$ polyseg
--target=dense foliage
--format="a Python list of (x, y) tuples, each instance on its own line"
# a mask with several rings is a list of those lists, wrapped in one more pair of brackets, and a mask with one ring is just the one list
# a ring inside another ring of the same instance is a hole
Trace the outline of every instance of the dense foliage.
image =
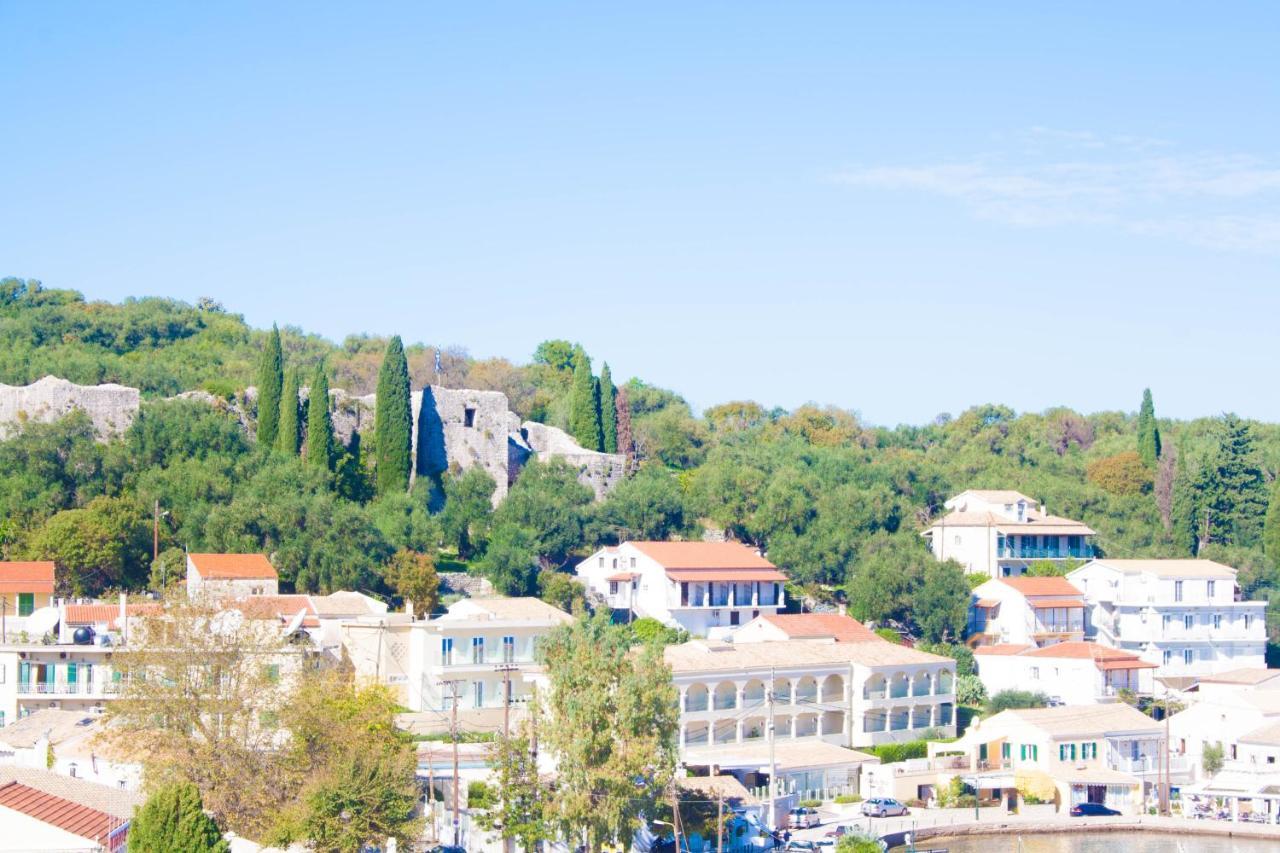
[[(805, 598), (845, 597), (856, 615), (952, 643), (963, 629), (956, 573), (936, 568), (919, 534), (948, 497), (966, 488), (1015, 488), (1096, 529), (1098, 550), (1117, 557), (1208, 556), (1238, 567), (1243, 594), (1280, 601), (1280, 505), (1270, 500), (1280, 459), (1280, 427), (1227, 415), (1182, 422), (1157, 418), (1151, 396), (1134, 394), (1141, 412), (1081, 414), (1064, 408), (1020, 415), (1000, 405), (981, 405), (921, 426), (871, 427), (850, 411), (807, 404), (789, 412), (748, 401), (724, 402), (697, 416), (679, 395), (634, 378), (617, 384), (604, 370), (594, 378), (587, 353), (570, 341), (546, 340), (526, 365), (469, 358), (465, 352), (357, 335), (337, 346), (288, 326), (279, 329), (283, 366), (318, 386), (327, 379), (353, 393), (369, 393), (380, 371), (394, 379), (395, 416), (383, 432), (394, 450), (378, 497), (373, 458), (384, 450), (379, 438), (335, 444), (323, 395), (308, 402), (302, 456), (252, 440), (255, 423), (243, 390), (259, 381), (259, 361), (272, 350), (273, 331), (254, 331), (211, 299), (194, 306), (160, 298), (98, 304), (27, 281), (0, 281), (0, 381), (19, 384), (51, 373), (79, 382), (115, 381), (139, 386), (146, 397), (140, 417), (122, 438), (96, 444), (88, 420), (76, 414), (54, 424), (19, 424), (0, 444), (0, 554), (58, 559), (64, 589), (91, 593), (146, 584), (152, 570), (148, 536), (152, 502), (162, 504), (161, 550), (254, 550), (269, 553), (287, 588), (323, 590), (347, 586), (395, 597), (387, 566), (399, 550), (438, 557), (437, 563), (487, 572), (504, 591), (568, 595), (553, 576), (599, 545), (629, 539), (695, 536), (708, 527), (766, 550)], [(412, 389), (429, 383), (503, 391), (518, 414), (566, 429), (578, 426), (587, 446), (616, 445), (634, 463), (629, 478), (598, 504), (565, 464), (530, 464), (495, 510), (492, 481), (480, 471), (447, 471), (409, 491), (406, 450), (411, 431), (405, 376)], [(219, 404), (161, 398), (198, 387), (213, 392)]]
[(129, 828), (128, 841), (129, 849), (137, 853), (226, 853), (230, 848), (213, 819), (204, 813), (199, 789), (191, 782), (177, 782), (162, 786), (152, 793), (133, 819)]

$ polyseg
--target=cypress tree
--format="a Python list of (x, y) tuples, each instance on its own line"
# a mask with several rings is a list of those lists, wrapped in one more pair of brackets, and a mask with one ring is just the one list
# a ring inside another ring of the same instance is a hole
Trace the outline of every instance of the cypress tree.
[(299, 380), (297, 370), (292, 368), (285, 376), (280, 403), (277, 444), (281, 451), (289, 455), (297, 455), (301, 444), (301, 428), (299, 404)]
[(599, 450), (601, 442), (601, 428), (598, 392), (594, 378), (591, 372), (590, 359), (579, 345), (574, 352), (574, 372), (571, 386), (569, 432), (579, 445), (590, 450)]
[(1161, 453), (1161, 442), (1150, 389), (1145, 389), (1138, 417), (1137, 428), (1138, 453), (1144, 463), (1150, 467), (1154, 467)]
[(618, 430), (616, 404), (616, 390), (611, 378), (611, 374), (609, 366), (606, 362), (602, 367), (599, 384), (600, 388), (600, 410), (602, 430), (602, 451), (609, 453), (618, 453)]
[(333, 433), (331, 417), (329, 410), (329, 388), (325, 367), (322, 362), (316, 368), (310, 384), (307, 414), (307, 439), (306, 460), (308, 464), (320, 468), (331, 469), (333, 456)]
[(400, 337), (395, 335), (389, 343), (378, 376), (375, 418), (375, 470), (377, 495), (408, 491), (411, 467), (412, 413), (409, 376), (406, 357)]
[(1263, 545), (1264, 553), (1273, 566), (1280, 566), (1280, 479), (1276, 479), (1270, 494), (1268, 506), (1264, 522), (1263, 537)]
[(280, 336), (277, 328), (274, 324), (260, 358), (257, 380), (257, 439), (260, 446), (275, 447), (277, 441), (283, 380), (283, 359)]
[(194, 783), (184, 782), (164, 786), (149, 797), (136, 814), (129, 828), (128, 841), (129, 850), (139, 853), (226, 853), (229, 847), (213, 819), (204, 813), (200, 794)]

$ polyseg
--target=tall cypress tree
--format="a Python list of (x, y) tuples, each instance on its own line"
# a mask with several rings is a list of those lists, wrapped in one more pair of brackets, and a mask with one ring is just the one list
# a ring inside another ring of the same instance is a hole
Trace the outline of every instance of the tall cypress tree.
[(411, 469), (412, 413), (409, 376), (406, 358), (400, 336), (394, 336), (389, 343), (378, 376), (375, 421), (375, 470), (377, 495), (408, 491)]
[(601, 442), (601, 426), (598, 394), (589, 359), (582, 347), (578, 345), (574, 354), (574, 371), (571, 389), (569, 427), (569, 432), (579, 445), (590, 450), (599, 450)]
[(600, 392), (600, 410), (602, 430), (602, 451), (609, 453), (618, 453), (618, 430), (616, 404), (616, 390), (611, 378), (611, 373), (608, 364), (604, 362), (599, 380)]
[(333, 458), (333, 433), (331, 417), (329, 410), (329, 387), (325, 367), (323, 363), (317, 365), (310, 384), (307, 414), (307, 439), (306, 460), (308, 464), (320, 468), (331, 469)]
[(281, 451), (289, 455), (297, 455), (301, 444), (301, 429), (299, 399), (299, 381), (297, 369), (291, 369), (286, 373), (280, 403), (277, 444)]
[(1145, 389), (1138, 416), (1137, 427), (1138, 453), (1144, 463), (1150, 467), (1154, 467), (1161, 453), (1161, 442), (1150, 389)]
[(167, 785), (155, 791), (137, 812), (129, 828), (128, 848), (136, 853), (226, 853), (229, 846), (213, 819), (204, 814), (200, 793), (193, 783), (184, 782)]
[(277, 441), (283, 380), (283, 359), (280, 335), (277, 327), (274, 325), (260, 357), (257, 380), (257, 440), (260, 445), (266, 447), (275, 447)]

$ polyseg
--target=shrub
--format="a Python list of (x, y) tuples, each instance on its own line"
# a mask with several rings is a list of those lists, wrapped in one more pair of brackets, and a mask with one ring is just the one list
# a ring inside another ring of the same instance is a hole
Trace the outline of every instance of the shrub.
[(915, 740), (910, 742), (884, 744), (863, 749), (863, 751), (873, 754), (880, 758), (882, 763), (894, 763), (927, 756), (927, 742), (923, 740)]
[(1224, 750), (1222, 745), (1219, 741), (1218, 743), (1205, 743), (1202, 753), (1202, 766), (1205, 773), (1210, 776), (1214, 775), (1220, 771), (1224, 764)]
[(859, 795), (855, 794), (843, 794), (835, 797), (833, 801), (837, 804), (849, 804), (861, 802), (863, 798)]
[(901, 634), (897, 631), (891, 628), (885, 627), (875, 628), (874, 633), (883, 639), (895, 644), (902, 644), (902, 639)]
[(989, 714), (994, 714), (1004, 710), (1048, 707), (1049, 700), (1047, 695), (1042, 692), (1037, 692), (1022, 690), (1004, 690), (993, 695), (987, 703), (987, 710)]
[(962, 705), (979, 706), (986, 702), (988, 698), (986, 688), (977, 675), (958, 675), (955, 684), (956, 701)]
[(1096, 460), (1086, 467), (1086, 479), (1094, 485), (1113, 495), (1124, 496), (1139, 495), (1151, 489), (1153, 481), (1151, 469), (1145, 465), (1136, 451), (1126, 451), (1116, 455)]
[(822, 800), (816, 799), (806, 799), (798, 802), (798, 807), (805, 808), (819, 808), (822, 804)]
[(468, 808), (475, 809), (486, 809), (492, 806), (494, 801), (492, 791), (486, 783), (481, 781), (473, 781), (469, 783), (467, 791), (467, 802)]

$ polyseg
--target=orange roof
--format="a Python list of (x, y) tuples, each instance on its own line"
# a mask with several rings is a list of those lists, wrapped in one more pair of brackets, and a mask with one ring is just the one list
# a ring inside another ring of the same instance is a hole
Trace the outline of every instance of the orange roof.
[(33, 592), (50, 593), (54, 592), (55, 564), (51, 561), (0, 561), (0, 592)]
[(610, 576), (606, 578), (606, 581), (615, 582), (628, 582), (639, 576), (635, 574), (627, 572), (622, 572)]
[(977, 646), (974, 650), (974, 655), (996, 655), (1003, 656), (1020, 654), (1034, 647), (1026, 645), (1007, 643), (1001, 643), (997, 644)]
[(1082, 598), (1049, 598), (1045, 599), (1035, 599), (1028, 602), (1033, 609), (1076, 608), (1082, 608), (1085, 606)]
[(782, 582), (786, 581), (786, 576), (776, 569), (725, 569), (723, 570), (669, 570), (665, 573), (672, 580), (680, 582), (750, 582), (755, 581), (766, 582), (773, 581)]
[(188, 557), (202, 579), (278, 579), (277, 572), (263, 554), (202, 554), (190, 553)]
[(791, 639), (822, 637), (832, 637), (838, 642), (882, 641), (881, 638), (856, 619), (842, 614), (786, 614), (764, 615), (760, 618), (780, 629)]
[(974, 605), (979, 608), (984, 608), (988, 609), (996, 607), (1000, 604), (1000, 599), (984, 598), (979, 598)]
[(306, 627), (315, 627), (319, 625), (318, 617), (309, 596), (301, 594), (287, 594), (283, 595), (262, 595), (248, 596), (225, 605), (239, 610), (249, 619), (279, 620), (287, 623), (300, 612), (306, 612), (302, 625)]
[(11, 809), (78, 836), (91, 839), (99, 843), (105, 843), (111, 834), (123, 821), (109, 814), (13, 781), (0, 787), (0, 806)]
[(1062, 596), (1079, 596), (1083, 593), (1065, 578), (1056, 576), (1042, 577), (1024, 577), (1004, 577), (997, 579), (1002, 583), (1016, 590), (1025, 596), (1039, 596), (1043, 595)]
[[(65, 618), (68, 625), (89, 625), (105, 623), (112, 627), (118, 627), (120, 608), (118, 604), (76, 604), (65, 606)], [(142, 603), (138, 604), (126, 604), (126, 617), (138, 617), (160, 613), (163, 609), (159, 603)]]
[(737, 542), (666, 542), (643, 541), (628, 543), (667, 569), (772, 569), (776, 571), (776, 567), (755, 550)]

